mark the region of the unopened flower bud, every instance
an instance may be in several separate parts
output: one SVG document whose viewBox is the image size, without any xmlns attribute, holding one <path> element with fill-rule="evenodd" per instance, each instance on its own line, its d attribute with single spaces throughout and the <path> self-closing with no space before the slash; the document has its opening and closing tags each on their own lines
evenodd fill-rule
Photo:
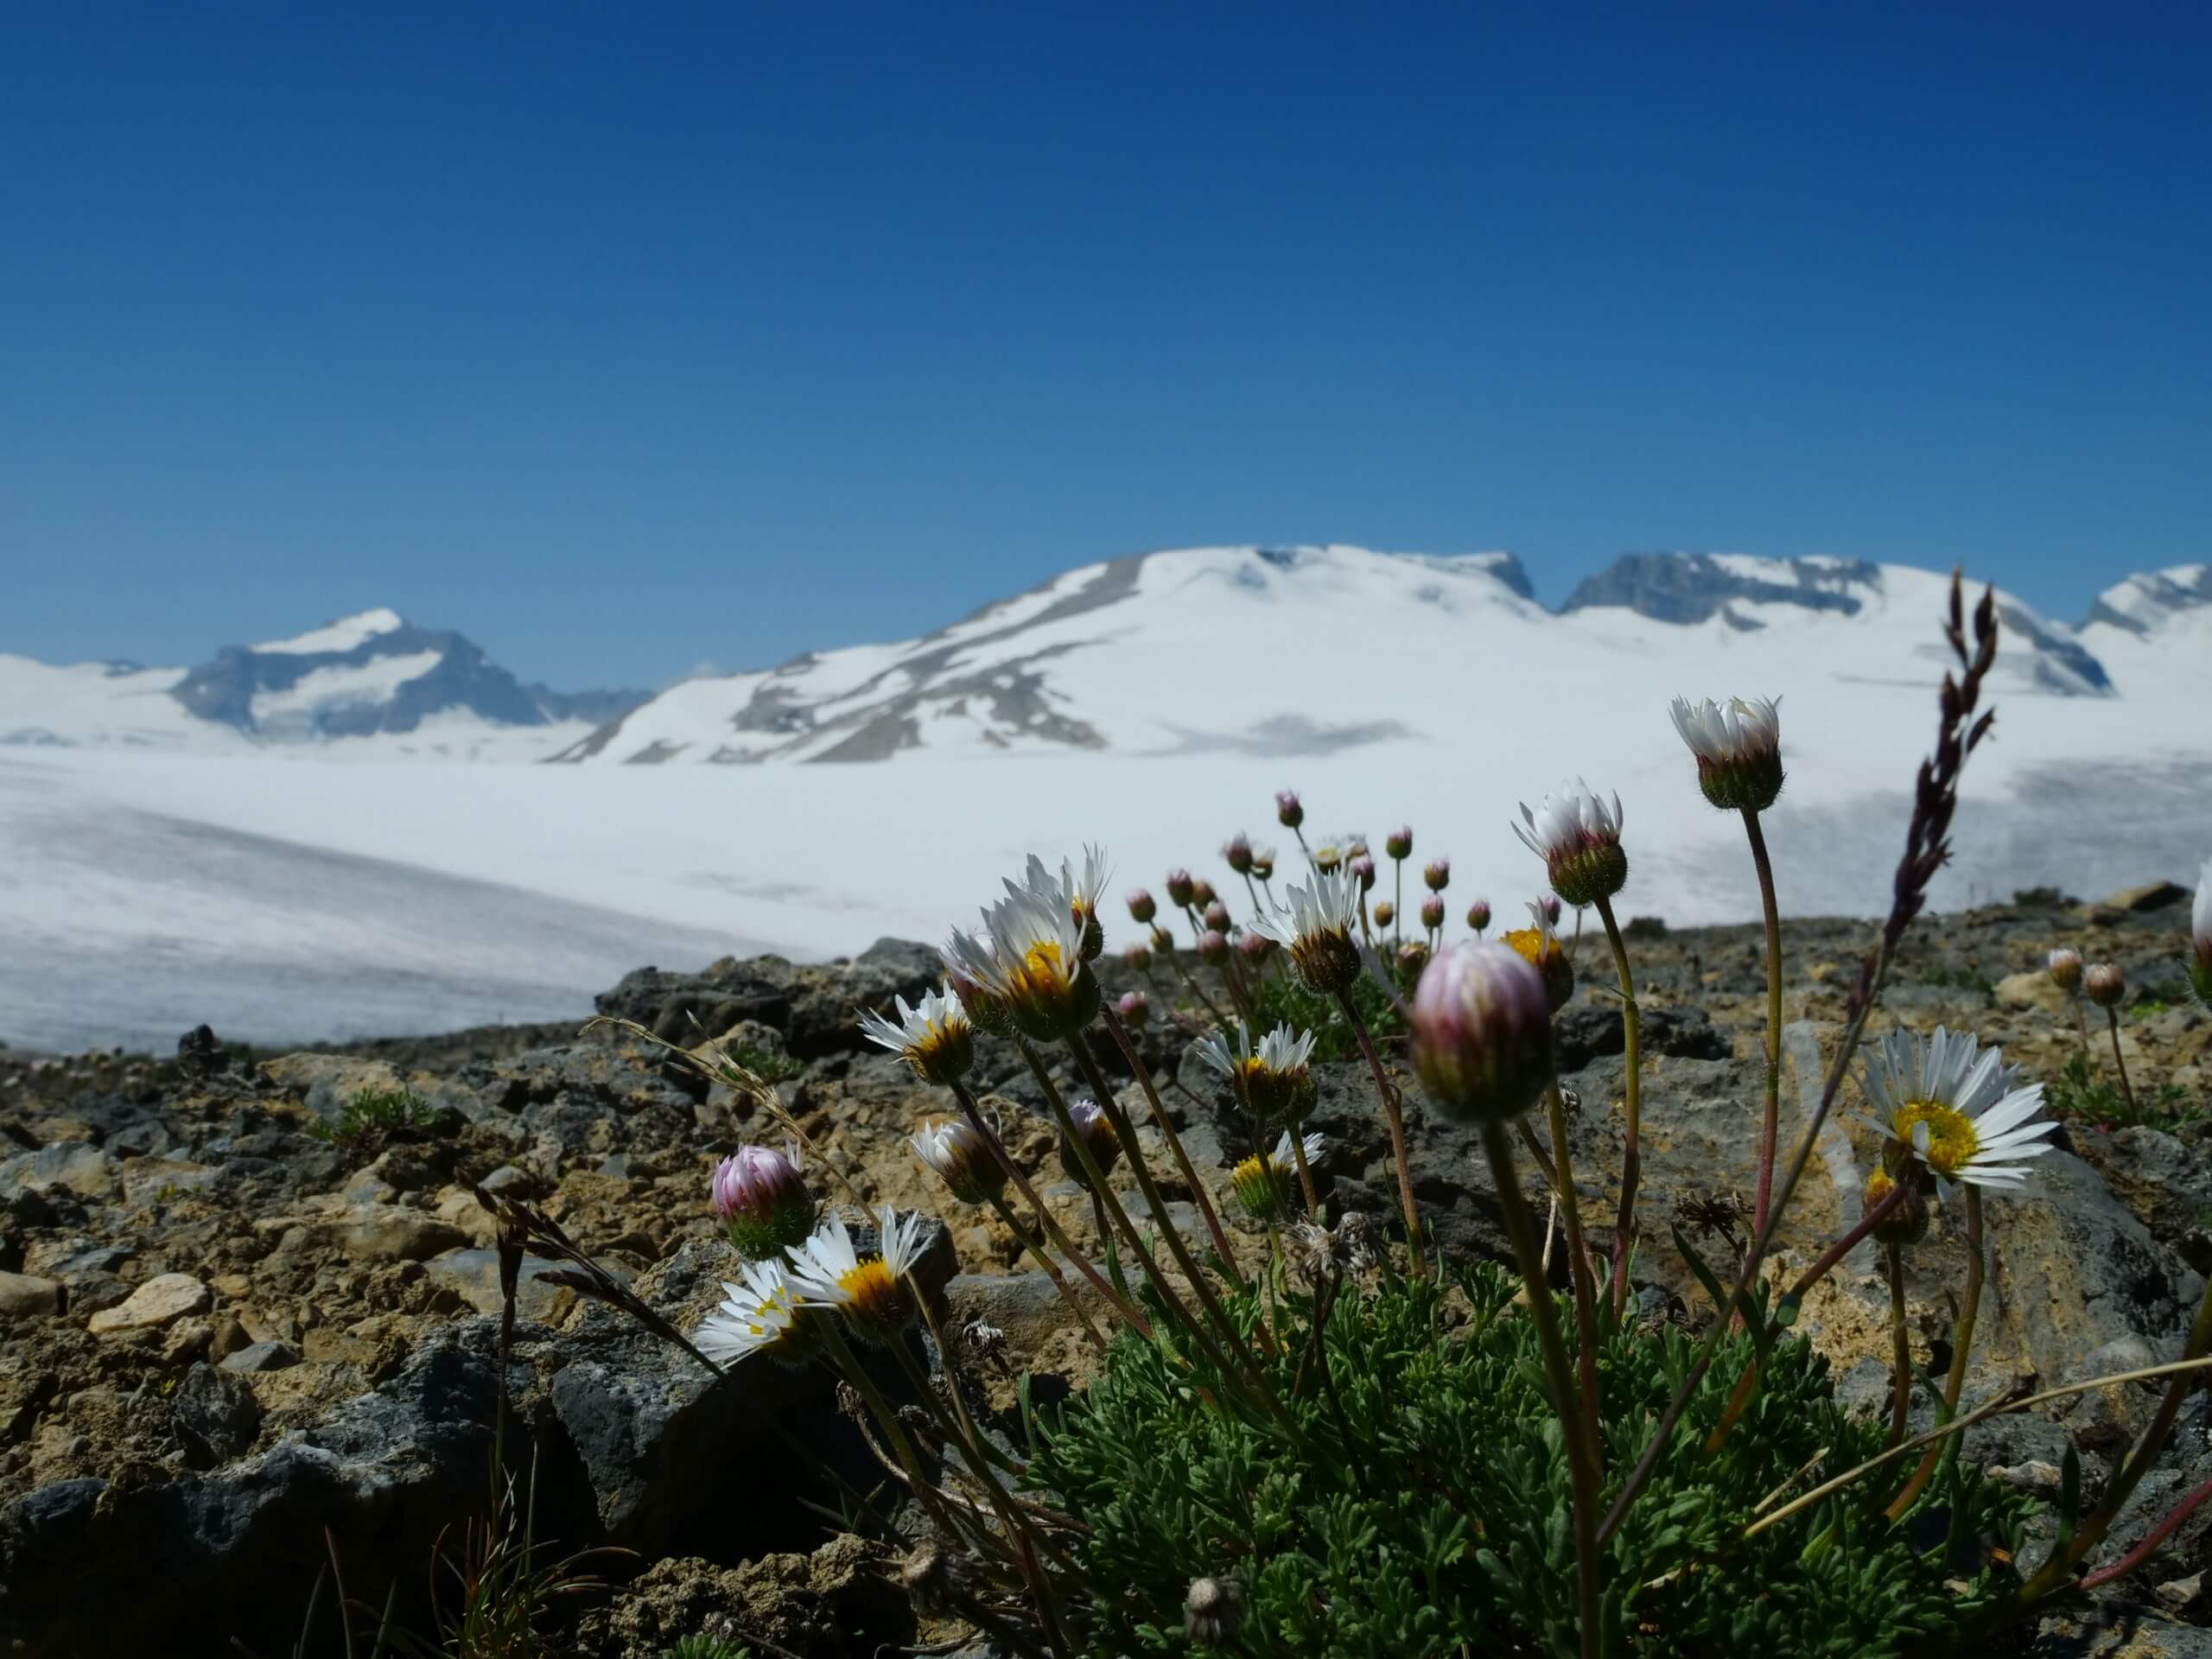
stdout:
<svg viewBox="0 0 2212 1659">
<path fill-rule="evenodd" d="M 1609 804 L 1580 779 L 1548 795 L 1538 810 L 1522 804 L 1522 823 L 1513 826 L 1517 836 L 1544 861 L 1553 889 L 1563 900 L 1580 906 L 1613 896 L 1622 889 L 1628 874 L 1628 858 L 1619 842 L 1624 817 L 1617 793 Z"/>
<path fill-rule="evenodd" d="M 1197 952 L 1202 962 L 1209 965 L 1217 966 L 1228 959 L 1230 948 L 1227 936 L 1220 931 L 1210 929 L 1200 934 L 1197 943 Z"/>
<path fill-rule="evenodd" d="M 1067 1113 L 1078 1137 L 1102 1173 L 1109 1175 L 1122 1150 L 1110 1120 L 1095 1102 L 1084 1097 L 1070 1102 Z M 1086 1192 L 1092 1190 L 1082 1160 L 1063 1133 L 1059 1151 L 1062 1167 L 1070 1179 Z"/>
<path fill-rule="evenodd" d="M 1275 855 L 1273 848 L 1257 848 L 1254 852 L 1250 870 L 1253 878 L 1263 883 L 1271 880 L 1274 869 Z"/>
<path fill-rule="evenodd" d="M 1244 1624 L 1246 1603 L 1242 1582 L 1232 1577 L 1202 1577 L 1192 1580 L 1185 1604 L 1186 1638 L 1195 1643 L 1224 1647 L 1236 1640 Z"/>
<path fill-rule="evenodd" d="M 2081 988 L 2084 969 L 2083 960 L 2077 950 L 2062 947 L 2052 950 L 2049 954 L 2048 970 L 2051 981 L 2069 996 L 2076 994 Z"/>
<path fill-rule="evenodd" d="M 1150 937 L 1151 946 L 1155 953 L 1172 958 L 1175 949 L 1175 941 L 1173 934 L 1164 927 L 1155 925 Z"/>
<path fill-rule="evenodd" d="M 1131 990 L 1122 994 L 1116 1004 L 1117 1015 L 1130 1030 L 1141 1030 L 1148 1024 L 1150 1016 L 1149 998 L 1143 990 Z"/>
<path fill-rule="evenodd" d="M 1127 894 L 1126 903 L 1132 918 L 1139 925 L 1150 925 L 1156 914 L 1156 902 L 1147 888 L 1138 888 Z"/>
<path fill-rule="evenodd" d="M 1235 943 L 1236 952 L 1247 964 L 1256 967 L 1268 961 L 1275 948 L 1275 941 L 1265 935 L 1249 931 L 1238 936 Z"/>
<path fill-rule="evenodd" d="M 1429 963 L 1431 953 L 1428 944 L 1421 939 L 1410 939 L 1400 944 L 1396 954 L 1396 966 L 1401 983 L 1415 982 Z"/>
<path fill-rule="evenodd" d="M 909 1139 L 919 1160 L 942 1179 L 956 1200 L 971 1204 L 988 1202 L 1003 1192 L 1007 1177 L 994 1149 L 973 1125 L 963 1120 L 943 1120 L 926 1123 Z"/>
<path fill-rule="evenodd" d="M 1909 1168 L 1906 1179 L 1912 1184 L 1898 1207 L 1872 1229 L 1872 1236 L 1880 1243 L 1902 1245 L 1917 1243 L 1928 1234 L 1930 1220 L 1929 1206 L 1916 1172 Z M 1866 1215 L 1887 1198 L 1897 1184 L 1885 1168 L 1878 1166 L 1871 1173 L 1862 1192 L 1861 1214 Z"/>
<path fill-rule="evenodd" d="M 1440 929 L 1444 924 L 1446 911 L 1445 904 L 1440 896 L 1433 893 L 1421 905 L 1421 918 L 1424 927 L 1432 931 Z"/>
<path fill-rule="evenodd" d="M 1371 856 L 1363 852 L 1350 860 L 1349 870 L 1363 892 L 1371 890 L 1375 884 L 1376 874 L 1376 868 Z"/>
<path fill-rule="evenodd" d="M 1402 861 L 1410 856 L 1414 841 L 1413 832 L 1409 826 L 1402 826 L 1389 834 L 1385 839 L 1386 852 L 1393 860 Z"/>
<path fill-rule="evenodd" d="M 796 1145 L 782 1152 L 763 1146 L 748 1145 L 718 1163 L 710 1179 L 710 1209 L 723 1225 L 734 1249 L 747 1261 L 769 1261 L 804 1240 L 813 1228 L 817 1207 L 803 1179 Z"/>
<path fill-rule="evenodd" d="M 1515 951 L 1497 944 L 1463 943 L 1442 953 L 1425 970 L 1414 995 L 1411 1022 L 1411 1052 L 1414 1065 L 1430 1098 L 1446 1116 L 1462 1121 L 1510 1118 L 1529 1110 L 1555 1076 L 1548 1001 L 1541 974 Z"/>
<path fill-rule="evenodd" d="M 1542 912 L 1544 919 L 1555 927 L 1560 923 L 1563 912 L 1561 900 L 1554 894 L 1545 894 L 1537 901 Z"/>
<path fill-rule="evenodd" d="M 1299 797 L 1294 791 L 1284 790 L 1277 792 L 1276 798 L 1278 821 L 1283 826 L 1295 830 L 1303 823 L 1304 811 Z"/>
<path fill-rule="evenodd" d="M 1480 934 L 1490 924 L 1492 913 L 1488 901 L 1478 899 L 1471 905 L 1466 913 L 1467 925 L 1474 931 Z"/>
<path fill-rule="evenodd" d="M 1450 875 L 1450 863 L 1448 858 L 1439 858 L 1427 863 L 1423 869 L 1424 884 L 1433 892 L 1440 893 L 1448 885 Z"/>
<path fill-rule="evenodd" d="M 2089 1000 L 2100 1007 L 2110 1008 L 2120 1003 L 2126 995 L 2126 986 L 2124 973 L 2117 965 L 2107 963 L 2088 967 L 2084 977 L 2084 988 Z"/>
<path fill-rule="evenodd" d="M 1253 849 L 1248 836 L 1240 832 L 1222 849 L 1224 861 L 1234 873 L 1242 875 L 1249 873 L 1253 863 Z"/>
<path fill-rule="evenodd" d="M 1135 941 L 1124 948 L 1123 956 L 1126 965 L 1134 971 L 1148 976 L 1152 970 L 1154 963 L 1154 954 L 1150 944 L 1144 941 Z"/>
<path fill-rule="evenodd" d="M 1202 919 L 1206 928 L 1226 933 L 1231 925 L 1231 919 L 1225 906 L 1217 898 L 1205 905 L 1202 913 Z"/>
<path fill-rule="evenodd" d="M 1695 757 L 1700 788 L 1710 804 L 1723 810 L 1761 811 L 1774 804 L 1785 777 L 1779 752 L 1778 702 L 1769 699 L 1733 697 L 1719 702 L 1707 699 L 1694 706 L 1680 696 L 1670 705 L 1674 724 Z"/>
<path fill-rule="evenodd" d="M 1176 868 L 1167 874 L 1165 885 L 1171 903 L 1179 908 L 1188 907 L 1192 902 L 1195 888 L 1193 878 L 1186 869 Z"/>
<path fill-rule="evenodd" d="M 1217 900 L 1217 893 L 1211 883 L 1204 878 L 1194 878 L 1192 884 L 1191 905 L 1202 910 Z"/>
<path fill-rule="evenodd" d="M 1396 914 L 1395 907 L 1390 899 L 1377 899 L 1371 907 L 1374 925 L 1377 927 L 1389 927 Z"/>
</svg>

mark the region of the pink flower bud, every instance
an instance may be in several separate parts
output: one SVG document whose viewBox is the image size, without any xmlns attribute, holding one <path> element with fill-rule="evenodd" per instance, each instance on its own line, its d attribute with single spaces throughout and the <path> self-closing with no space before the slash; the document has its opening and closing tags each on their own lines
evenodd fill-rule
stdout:
<svg viewBox="0 0 2212 1659">
<path fill-rule="evenodd" d="M 710 1181 L 710 1209 L 723 1224 L 737 1252 L 749 1261 L 770 1260 L 805 1238 L 813 1228 L 817 1206 L 801 1174 L 795 1145 L 786 1152 L 749 1144 L 716 1165 Z"/>
<path fill-rule="evenodd" d="M 1516 953 L 1501 945 L 1465 942 L 1441 953 L 1425 970 L 1414 995 L 1411 1022 L 1411 1052 L 1414 1065 L 1432 1102 L 1446 1116 L 1463 1122 L 1515 1117 L 1529 1109 L 1554 1077 L 1549 1003 L 1541 974 Z"/>
</svg>

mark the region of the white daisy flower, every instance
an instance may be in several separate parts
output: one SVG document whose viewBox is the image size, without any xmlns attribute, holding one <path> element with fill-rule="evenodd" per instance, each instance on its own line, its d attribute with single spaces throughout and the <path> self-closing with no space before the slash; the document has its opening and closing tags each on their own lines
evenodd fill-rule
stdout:
<svg viewBox="0 0 2212 1659">
<path fill-rule="evenodd" d="M 1708 698 L 1694 706 L 1682 696 L 1674 698 L 1670 710 L 1675 726 L 1696 758 L 1701 790 L 1713 805 L 1728 810 L 1764 810 L 1777 797 L 1784 779 L 1779 750 L 1778 701 L 1732 697 L 1717 702 Z"/>
<path fill-rule="evenodd" d="M 2004 1065 L 1999 1049 L 1982 1047 L 1973 1035 L 1939 1027 L 1927 1037 L 1900 1029 L 1889 1032 L 1868 1057 L 1863 1090 L 1872 1114 L 1857 1114 L 1896 1154 L 1908 1154 L 1934 1174 L 1941 1194 L 1948 1198 L 1960 1181 L 1989 1188 L 2018 1188 L 2024 1185 L 2027 1162 L 2052 1149 L 2047 1138 L 2057 1127 L 2055 1120 L 2037 1116 L 2044 1103 L 2042 1084 L 2018 1086 L 2021 1070 Z"/>
<path fill-rule="evenodd" d="M 1311 1032 L 1298 1032 L 1287 1023 L 1277 1024 L 1254 1049 L 1248 1029 L 1237 1020 L 1225 1031 L 1201 1040 L 1195 1050 L 1202 1061 L 1234 1083 L 1241 1083 L 1253 1113 L 1264 1122 L 1297 1121 L 1311 1108 L 1315 1094 L 1309 1064 L 1316 1039 Z"/>
<path fill-rule="evenodd" d="M 909 1139 L 919 1160 L 945 1183 L 956 1198 L 966 1203 L 983 1203 L 1001 1193 L 1006 1184 L 1007 1173 L 985 1137 L 964 1119 L 928 1121 Z"/>
<path fill-rule="evenodd" d="M 1618 893 L 1627 876 L 1627 858 L 1619 843 L 1624 817 L 1617 791 L 1609 804 L 1580 779 L 1547 795 L 1539 809 L 1519 805 L 1523 823 L 1512 826 L 1522 842 L 1544 860 L 1554 891 L 1567 902 L 1580 906 Z"/>
<path fill-rule="evenodd" d="M 1287 906 L 1273 909 L 1253 920 L 1252 929 L 1287 949 L 1302 980 L 1313 990 L 1328 995 L 1351 987 L 1360 973 L 1360 955 L 1351 935 L 1358 917 L 1359 889 L 1357 880 L 1347 870 L 1317 870 L 1308 882 L 1289 885 Z"/>
<path fill-rule="evenodd" d="M 858 1024 L 868 1039 L 903 1057 L 918 1077 L 946 1084 L 966 1074 L 973 1064 L 973 1036 L 967 1011 L 949 984 L 924 995 L 918 1005 L 910 1007 L 902 995 L 894 996 L 895 1021 L 873 1011 L 862 1011 Z"/>
<path fill-rule="evenodd" d="M 1010 897 L 1028 896 L 1040 904 L 1060 906 L 1082 926 L 1083 960 L 1094 960 L 1103 949 L 1104 933 L 1097 909 L 1110 874 L 1110 863 L 1103 847 L 1085 844 L 1083 872 L 1079 879 L 1071 861 L 1063 860 L 1058 878 L 1052 876 L 1039 856 L 1029 855 L 1022 881 L 1019 885 L 1010 879 L 1002 881 Z"/>
<path fill-rule="evenodd" d="M 774 1261 L 747 1262 L 742 1266 L 743 1284 L 724 1281 L 725 1299 L 693 1334 L 699 1350 L 718 1363 L 731 1364 L 760 1353 L 787 1364 L 801 1363 L 814 1352 L 817 1340 L 783 1265 Z"/>
<path fill-rule="evenodd" d="M 973 985 L 986 1002 L 1004 1007 L 1024 1033 L 1040 1039 L 1072 1035 L 1096 1016 L 1099 995 L 1096 979 L 1085 968 L 1084 946 L 1090 924 L 1077 915 L 1058 883 L 1046 893 L 1007 881 L 1007 896 L 982 912 L 983 927 L 976 936 L 955 929 L 942 952 L 950 976 L 973 1014 L 976 1011 L 968 988 Z"/>
<path fill-rule="evenodd" d="M 925 1218 L 918 1213 L 903 1215 L 887 1205 L 875 1211 L 879 1250 L 861 1255 L 842 1217 L 832 1211 L 804 1242 L 788 1251 L 787 1279 L 792 1293 L 803 1305 L 833 1309 L 843 1314 L 859 1334 L 880 1342 L 895 1339 L 916 1317 L 917 1292 L 910 1276 L 920 1256 Z"/>
<path fill-rule="evenodd" d="M 1234 1168 L 1231 1178 L 1232 1188 L 1242 1207 L 1256 1221 L 1274 1220 L 1282 1213 L 1296 1173 L 1297 1160 L 1290 1132 L 1285 1131 L 1265 1159 L 1255 1154 L 1242 1160 Z M 1316 1132 L 1300 1136 L 1298 1145 L 1309 1168 L 1320 1158 L 1325 1138 Z"/>
</svg>

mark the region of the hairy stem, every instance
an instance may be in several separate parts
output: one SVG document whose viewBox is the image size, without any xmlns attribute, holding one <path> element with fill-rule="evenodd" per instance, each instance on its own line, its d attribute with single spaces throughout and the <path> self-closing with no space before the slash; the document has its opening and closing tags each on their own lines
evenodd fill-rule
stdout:
<svg viewBox="0 0 2212 1659">
<path fill-rule="evenodd" d="M 1567 1445 L 1573 1493 L 1573 1527 L 1576 1551 L 1579 1628 L 1583 1659 L 1596 1659 L 1604 1651 L 1599 1615 L 1599 1546 L 1595 1531 L 1599 1502 L 1599 1484 L 1593 1448 L 1590 1446 L 1558 1322 L 1554 1298 L 1544 1279 L 1532 1218 L 1520 1189 L 1509 1143 L 1502 1123 L 1488 1119 L 1482 1125 L 1484 1146 L 1525 1286 L 1528 1306 L 1541 1350 L 1554 1406 Z"/>
<path fill-rule="evenodd" d="M 1244 1283 L 1206 1184 L 1199 1178 L 1183 1145 L 1143 1058 L 1112 1004 L 1102 1002 L 1101 1013 L 1103 1023 L 1142 1087 L 1154 1119 L 1160 1129 L 1179 1170 L 1191 1191 L 1230 1284 L 1241 1290 Z"/>
<path fill-rule="evenodd" d="M 1382 1102 L 1391 1138 L 1402 1211 L 1407 1230 L 1410 1271 L 1417 1276 L 1426 1276 L 1427 1271 L 1418 1210 L 1412 1184 L 1402 1109 L 1396 1091 L 1389 1080 L 1379 1055 L 1348 988 L 1337 991 L 1338 1002 L 1357 1038 Z"/>
<path fill-rule="evenodd" d="M 2112 1046 L 2124 1099 L 2132 1116 L 2135 1110 L 2136 1104 L 2121 1048 L 2116 1007 L 2107 1007 L 2107 1011 Z"/>
<path fill-rule="evenodd" d="M 1119 1317 L 1141 1336 L 1150 1337 L 1149 1321 L 1138 1308 L 1103 1278 L 1084 1253 L 1077 1250 L 1034 1187 L 982 1116 L 978 1104 L 963 1082 L 956 1081 L 950 1086 L 969 1123 L 989 1145 L 1001 1168 L 1037 1216 L 1046 1237 L 1105 1298 Z M 992 1201 L 1017 1238 L 1033 1255 L 1091 1335 L 1093 1341 L 1103 1347 L 1104 1342 L 1076 1299 L 1051 1256 L 1027 1236 L 1001 1196 Z"/>
<path fill-rule="evenodd" d="M 1888 1283 L 1893 1355 L 1893 1389 L 1891 1422 L 1885 1446 L 1893 1446 L 1903 1440 L 1909 1425 L 1912 1374 L 1901 1247 L 1891 1242 L 1884 1248 Z"/>
<path fill-rule="evenodd" d="M 1953 1351 L 1943 1392 L 1945 1417 L 1955 1415 L 1961 1395 L 1977 1319 L 1985 1271 L 1981 1200 L 1978 1186 L 1965 1185 L 1966 1241 L 1968 1255 L 1966 1284 L 1955 1331 Z M 1943 1447 L 1932 1446 L 1886 1512 L 1891 1521 L 1897 1520 L 1909 1510 L 1935 1471 Z"/>
<path fill-rule="evenodd" d="M 1764 1113 L 1758 1158 L 1753 1229 L 1764 1229 L 1768 1217 L 1777 1140 L 1783 1014 L 1783 982 L 1778 906 L 1771 864 L 1757 810 L 1747 807 L 1742 812 L 1760 887 L 1764 920 L 1768 995 Z"/>
<path fill-rule="evenodd" d="M 1616 1234 L 1611 1292 L 1615 1319 L 1624 1317 L 1629 1286 L 1629 1265 L 1635 1236 L 1635 1207 L 1640 1177 L 1640 1019 L 1628 953 L 1608 897 L 1601 896 L 1594 900 L 1614 957 L 1623 1006 L 1625 1078 L 1624 1093 L 1624 1144 Z"/>
</svg>

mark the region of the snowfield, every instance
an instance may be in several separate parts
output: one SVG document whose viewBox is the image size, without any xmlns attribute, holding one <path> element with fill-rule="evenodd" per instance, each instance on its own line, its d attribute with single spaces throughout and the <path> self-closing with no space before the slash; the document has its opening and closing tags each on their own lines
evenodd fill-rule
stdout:
<svg viewBox="0 0 2212 1659">
<path fill-rule="evenodd" d="M 1623 797 L 1631 874 L 1621 910 L 1684 925 L 1753 918 L 1758 903 L 1738 822 L 1707 806 L 1666 710 L 1671 695 L 1779 694 L 1789 783 L 1767 823 L 1785 914 L 1878 914 L 1902 842 L 1912 776 L 1934 734 L 1941 577 L 1885 567 L 1879 585 L 1812 572 L 1855 606 L 1737 597 L 1697 622 L 1662 621 L 1618 605 L 1544 612 L 1488 563 L 1322 551 L 1300 569 L 1236 549 L 1082 570 L 919 642 L 819 655 L 772 673 L 687 682 L 594 735 L 590 765 L 465 765 L 416 757 L 333 766 L 295 752 L 154 753 L 105 747 L 0 748 L 0 1039 L 47 1046 L 120 1041 L 162 1048 L 201 1019 L 229 1036 L 271 1042 L 588 1014 L 591 995 L 639 963 L 694 969 L 725 952 L 854 953 L 884 934 L 935 940 L 973 913 L 1032 850 L 1055 860 L 1103 841 L 1116 864 L 1109 942 L 1133 936 L 1119 895 L 1181 863 L 1210 875 L 1237 912 L 1249 906 L 1215 850 L 1239 829 L 1299 861 L 1273 817 L 1276 789 L 1302 791 L 1310 839 L 1413 823 L 1418 859 L 1451 855 L 1452 925 L 1478 895 L 1510 925 L 1541 887 L 1541 868 L 1510 832 L 1515 809 L 1572 773 Z M 2048 884 L 2088 896 L 2196 869 L 2212 846 L 2212 740 L 2188 653 L 2212 609 L 2183 607 L 2113 625 L 2126 670 L 2030 613 L 2000 655 L 1995 735 L 1971 765 L 1939 908 Z M 789 765 L 874 731 L 875 760 Z"/>
</svg>

